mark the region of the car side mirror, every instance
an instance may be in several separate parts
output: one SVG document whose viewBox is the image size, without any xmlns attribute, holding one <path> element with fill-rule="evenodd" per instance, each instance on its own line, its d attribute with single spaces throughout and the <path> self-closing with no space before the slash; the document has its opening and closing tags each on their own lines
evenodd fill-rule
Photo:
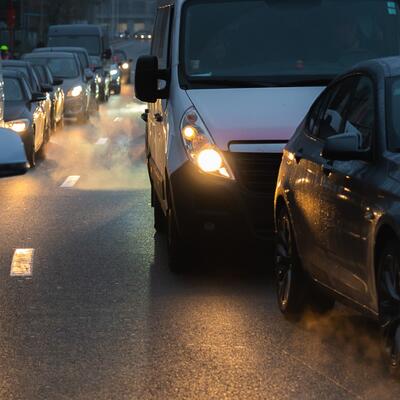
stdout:
<svg viewBox="0 0 400 400">
<path fill-rule="evenodd" d="M 364 160 L 366 161 L 370 159 L 370 151 L 366 150 L 361 150 L 361 141 L 360 134 L 356 133 L 344 133 L 328 137 L 326 140 L 321 154 L 323 158 L 330 160 L 339 160 L 343 161 L 358 160 Z"/>
<path fill-rule="evenodd" d="M 53 81 L 53 85 L 57 86 L 62 85 L 64 81 L 62 80 L 64 79 L 60 79 L 54 78 Z"/>
<path fill-rule="evenodd" d="M 158 65 L 158 60 L 156 56 L 142 56 L 137 60 L 135 75 L 135 93 L 137 98 L 143 102 L 154 103 L 159 99 L 164 99 L 168 97 L 169 91 L 169 75 L 167 70 L 159 70 Z M 158 80 L 163 80 L 167 82 L 163 89 L 159 89 Z"/>
<path fill-rule="evenodd" d="M 32 95 L 31 102 L 39 102 L 47 100 L 47 95 L 39 92 L 33 92 Z"/>
<path fill-rule="evenodd" d="M 106 49 L 103 53 L 103 58 L 107 60 L 111 59 L 112 55 L 112 50 L 110 49 Z"/>
<path fill-rule="evenodd" d="M 53 90 L 53 86 L 49 84 L 42 84 L 41 86 L 42 90 L 46 93 L 54 91 Z"/>
<path fill-rule="evenodd" d="M 93 72 L 89 69 L 85 69 L 84 76 L 85 74 L 85 79 L 88 81 L 93 79 L 94 77 L 94 76 Z"/>
</svg>

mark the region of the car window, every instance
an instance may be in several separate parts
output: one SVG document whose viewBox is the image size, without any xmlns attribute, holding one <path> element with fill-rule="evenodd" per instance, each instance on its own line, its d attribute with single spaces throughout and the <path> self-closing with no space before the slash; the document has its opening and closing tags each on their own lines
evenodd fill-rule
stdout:
<svg viewBox="0 0 400 400">
<path fill-rule="evenodd" d="M 151 54 L 157 56 L 159 64 L 159 69 L 164 69 L 168 67 L 169 42 L 170 18 L 170 7 L 165 7 L 158 10 L 155 26 L 155 37 L 152 46 Z"/>
<path fill-rule="evenodd" d="M 313 105 L 309 113 L 307 124 L 306 126 L 308 130 L 308 133 L 312 136 L 317 136 L 318 132 L 319 124 L 319 117 L 324 106 L 332 94 L 332 90 L 328 90 L 321 95 L 316 101 Z"/>
<path fill-rule="evenodd" d="M 5 78 L 4 81 L 4 88 L 5 100 L 6 102 L 11 101 L 23 101 L 25 98 L 24 92 L 18 79 L 14 78 Z"/>
<path fill-rule="evenodd" d="M 348 111 L 344 129 L 344 133 L 355 133 L 359 134 L 360 140 L 360 149 L 366 150 L 371 147 L 372 137 L 375 126 L 375 102 L 374 85 L 371 79 L 365 76 L 362 76 L 358 83 Z"/>
<path fill-rule="evenodd" d="M 357 78 L 349 77 L 337 84 L 333 89 L 332 94 L 323 110 L 319 119 L 319 130 L 318 137 L 323 140 L 327 138 L 335 135 L 344 133 L 346 122 L 346 116 L 348 111 L 348 107 L 352 98 Z"/>
</svg>

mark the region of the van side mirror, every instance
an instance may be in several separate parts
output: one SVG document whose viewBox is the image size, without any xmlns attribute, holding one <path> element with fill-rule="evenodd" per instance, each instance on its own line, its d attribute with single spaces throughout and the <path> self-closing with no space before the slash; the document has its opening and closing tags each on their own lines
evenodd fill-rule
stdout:
<svg viewBox="0 0 400 400">
<path fill-rule="evenodd" d="M 332 136 L 327 138 L 324 145 L 322 152 L 322 157 L 329 160 L 338 160 L 342 161 L 359 160 L 363 160 L 367 161 L 370 160 L 370 151 L 361 149 L 361 138 L 359 133 L 353 133 L 345 133 Z"/>
<path fill-rule="evenodd" d="M 112 52 L 110 48 L 108 49 L 106 49 L 103 53 L 103 58 L 107 60 L 111 59 L 112 55 Z"/>
<path fill-rule="evenodd" d="M 159 70 L 158 65 L 158 60 L 156 56 L 141 56 L 137 61 L 135 75 L 135 93 L 137 98 L 143 102 L 154 103 L 159 99 L 164 99 L 168 97 L 169 87 L 169 81 L 168 71 L 164 70 Z M 159 89 L 158 80 L 162 80 L 166 81 L 166 85 L 164 89 Z"/>
</svg>

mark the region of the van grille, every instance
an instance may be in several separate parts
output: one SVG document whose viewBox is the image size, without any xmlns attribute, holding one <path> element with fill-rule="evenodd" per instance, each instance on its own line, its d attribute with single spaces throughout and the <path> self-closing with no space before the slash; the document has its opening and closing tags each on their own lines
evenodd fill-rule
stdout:
<svg viewBox="0 0 400 400">
<path fill-rule="evenodd" d="M 282 153 L 239 153 L 227 152 L 225 155 L 231 168 L 232 168 L 236 178 L 240 185 L 250 192 L 269 196 L 274 195 L 277 178 L 282 157 Z"/>
</svg>

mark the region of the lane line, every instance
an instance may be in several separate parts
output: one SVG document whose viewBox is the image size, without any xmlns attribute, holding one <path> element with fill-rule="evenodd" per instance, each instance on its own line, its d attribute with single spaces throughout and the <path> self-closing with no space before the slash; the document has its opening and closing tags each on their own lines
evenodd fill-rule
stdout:
<svg viewBox="0 0 400 400">
<path fill-rule="evenodd" d="M 108 142 L 108 138 L 99 138 L 95 144 L 98 145 L 104 145 Z"/>
<path fill-rule="evenodd" d="M 79 181 L 80 177 L 81 176 L 76 175 L 72 175 L 72 176 L 67 177 L 65 181 L 62 183 L 60 187 L 65 188 L 71 188 Z"/>
<path fill-rule="evenodd" d="M 31 277 L 33 273 L 33 265 L 34 249 L 30 248 L 22 249 L 15 249 L 11 265 L 10 276 L 13 277 Z"/>
</svg>

